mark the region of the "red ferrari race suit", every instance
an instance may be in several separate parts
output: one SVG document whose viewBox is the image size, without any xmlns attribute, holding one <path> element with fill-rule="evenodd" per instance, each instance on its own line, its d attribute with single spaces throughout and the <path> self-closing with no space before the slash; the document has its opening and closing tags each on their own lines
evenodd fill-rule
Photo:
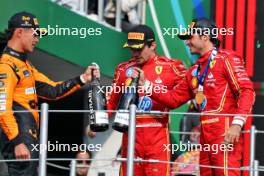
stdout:
<svg viewBox="0 0 264 176">
<path fill-rule="evenodd" d="M 170 153 L 164 150 L 164 146 L 170 143 L 169 139 L 168 122 L 168 115 L 158 115 L 146 114 L 144 115 L 138 115 L 136 121 L 136 130 L 135 153 L 135 158 L 150 159 L 155 159 L 165 161 L 170 161 Z M 167 89 L 171 90 L 178 84 L 185 74 L 185 68 L 181 61 L 171 59 L 156 55 L 156 56 L 147 60 L 141 68 L 145 72 L 145 76 L 150 80 L 158 84 L 158 88 L 163 87 L 159 91 L 163 91 Z M 170 165 L 168 164 L 135 163 L 134 175 L 137 176 L 168 176 L 170 173 Z M 113 87 L 123 86 L 131 80 L 131 75 L 133 68 L 138 66 L 132 58 L 130 61 L 122 63 L 116 68 L 116 72 L 114 76 Z M 168 111 L 169 109 L 162 104 L 152 100 L 149 97 L 139 93 L 140 95 L 138 109 L 148 111 L 152 110 L 161 111 Z M 114 92 L 113 89 L 108 102 L 108 109 L 112 110 L 116 109 L 122 92 Z M 128 134 L 124 133 L 122 141 L 122 157 L 127 157 Z M 126 175 L 126 163 L 122 163 L 120 175 Z"/>
<path fill-rule="evenodd" d="M 210 63 L 203 87 L 203 92 L 205 96 L 203 103 L 199 107 L 201 112 L 219 114 L 237 114 L 233 116 L 217 116 L 203 115 L 201 118 L 201 142 L 202 146 L 208 145 L 212 148 L 208 151 L 201 148 L 200 159 L 200 165 L 223 166 L 234 167 L 239 168 L 241 165 L 243 149 L 243 141 L 242 134 L 239 139 L 239 142 L 228 146 L 227 150 L 220 149 L 221 145 L 224 141 L 224 135 L 232 123 L 243 125 L 248 118 L 239 114 L 250 114 L 255 100 L 255 93 L 253 89 L 253 85 L 248 76 L 245 70 L 243 60 L 232 51 L 223 50 L 219 50 L 214 59 Z M 185 103 L 189 100 L 195 98 L 198 87 L 197 72 L 198 65 L 200 65 L 202 74 L 207 64 L 211 51 L 210 51 L 198 59 L 197 63 L 188 70 L 185 77 L 179 85 L 173 90 L 166 93 L 157 93 L 153 92 L 151 98 L 162 104 L 166 105 L 171 108 L 175 108 Z M 213 169 L 201 167 L 200 170 L 202 176 L 222 176 L 227 173 L 227 169 Z M 228 170 L 228 176 L 237 176 L 241 174 L 239 170 Z M 154 83 L 147 82 L 144 88 L 150 90 Z M 213 150 L 218 144 L 218 151 Z"/>
</svg>

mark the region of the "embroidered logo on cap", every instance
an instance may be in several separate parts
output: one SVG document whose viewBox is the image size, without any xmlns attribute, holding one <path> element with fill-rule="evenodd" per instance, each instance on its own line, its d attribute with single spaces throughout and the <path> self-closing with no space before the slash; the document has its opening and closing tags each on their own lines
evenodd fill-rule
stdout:
<svg viewBox="0 0 264 176">
<path fill-rule="evenodd" d="M 144 40 L 144 33 L 133 32 L 129 32 L 128 35 L 128 39 L 131 40 L 129 39 L 136 40 Z"/>
</svg>

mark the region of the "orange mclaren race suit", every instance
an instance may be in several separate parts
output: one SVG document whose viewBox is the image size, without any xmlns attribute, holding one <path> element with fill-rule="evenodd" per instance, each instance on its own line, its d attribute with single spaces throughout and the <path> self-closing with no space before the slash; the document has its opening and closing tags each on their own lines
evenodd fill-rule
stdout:
<svg viewBox="0 0 264 176">
<path fill-rule="evenodd" d="M 201 115 L 201 134 L 200 139 L 202 146 L 211 146 L 210 150 L 201 147 L 200 158 L 200 165 L 206 165 L 238 168 L 242 165 L 243 143 L 242 133 L 239 139 L 239 142 L 228 146 L 225 150 L 225 146 L 220 147 L 224 140 L 224 134 L 232 124 L 237 124 L 243 126 L 246 122 L 248 116 L 241 114 L 250 114 L 255 100 L 255 94 L 252 83 L 249 78 L 244 67 L 244 63 L 241 57 L 237 56 L 233 51 L 221 50 L 220 48 L 215 57 L 210 63 L 208 71 L 204 81 L 203 89 L 204 97 L 203 102 L 199 107 L 201 112 L 219 114 L 238 114 L 236 115 L 227 116 L 215 115 Z M 166 93 L 157 93 L 153 92 L 151 98 L 160 103 L 166 105 L 171 108 L 176 108 L 183 104 L 189 100 L 195 98 L 198 88 L 197 71 L 199 64 L 201 73 L 203 73 L 206 67 L 211 51 L 210 51 L 198 59 L 195 65 L 188 70 L 185 77 L 179 85 L 173 90 Z M 220 176 L 227 175 L 227 169 L 213 169 L 204 167 L 200 167 L 200 172 L 202 176 Z M 241 174 L 239 170 L 228 170 L 228 176 L 238 176 Z M 217 153 L 212 147 L 216 148 L 217 144 L 218 149 Z"/>
<path fill-rule="evenodd" d="M 53 82 L 31 65 L 26 54 L 18 52 L 12 49 L 7 47 L 4 51 L 0 61 L 0 122 L 3 133 L 1 136 L 1 142 L 3 145 L 2 152 L 5 159 L 15 159 L 14 148 L 18 144 L 23 143 L 27 146 L 31 154 L 31 158 L 37 158 L 39 153 L 35 150 L 32 150 L 34 145 L 38 144 L 39 116 L 38 112 L 34 110 L 38 110 L 38 97 L 54 100 L 64 97 L 77 90 L 83 85 L 79 77 L 74 78 L 63 82 Z M 37 162 L 9 162 L 8 165 L 10 175 L 37 175 Z M 22 111 L 28 111 L 21 113 L 15 111 Z"/>
<path fill-rule="evenodd" d="M 147 114 L 137 115 L 136 122 L 135 156 L 143 159 L 154 159 L 164 161 L 170 161 L 170 152 L 164 150 L 164 146 L 170 143 L 168 127 L 168 115 L 160 114 L 161 115 Z M 184 76 L 185 72 L 185 67 L 181 61 L 171 59 L 161 56 L 155 55 L 155 57 L 148 59 L 144 64 L 140 66 L 142 70 L 144 70 L 145 77 L 159 85 L 158 87 L 163 87 L 159 91 L 165 91 L 173 89 L 181 80 Z M 152 163 L 135 163 L 134 176 L 168 176 L 170 173 L 170 164 Z M 122 87 L 131 81 L 131 76 L 133 68 L 138 66 L 133 59 L 117 66 L 116 71 L 114 76 L 113 87 Z M 150 111 L 150 110 L 161 111 L 168 111 L 169 109 L 162 104 L 140 93 L 140 87 L 139 89 L 139 102 L 137 106 L 139 110 Z M 115 110 L 117 107 L 121 92 L 113 90 L 108 103 L 108 109 Z M 122 141 L 122 157 L 127 158 L 128 133 L 124 133 Z M 120 175 L 126 175 L 126 163 L 122 162 Z"/>
</svg>

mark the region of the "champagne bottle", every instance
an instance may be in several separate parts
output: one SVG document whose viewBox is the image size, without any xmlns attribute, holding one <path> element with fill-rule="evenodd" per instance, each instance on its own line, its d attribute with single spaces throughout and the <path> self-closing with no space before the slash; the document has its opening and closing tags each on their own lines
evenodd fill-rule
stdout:
<svg viewBox="0 0 264 176">
<path fill-rule="evenodd" d="M 119 111 L 114 114 L 114 122 L 112 126 L 113 129 L 120 132 L 124 132 L 123 133 L 128 131 L 129 121 L 129 112 L 124 112 L 128 110 L 129 110 L 129 106 L 132 104 L 138 104 L 138 97 L 139 99 L 138 92 L 138 86 L 139 78 L 133 78 L 130 85 L 125 88 L 126 92 L 122 94 L 122 95 L 119 102 L 117 110 Z"/>
<path fill-rule="evenodd" d="M 105 112 L 106 108 L 106 100 L 104 92 L 101 91 L 100 87 L 100 83 L 98 79 L 99 78 L 96 78 L 94 74 L 94 70 L 92 70 L 92 73 L 91 88 L 88 93 L 88 102 L 90 113 L 90 129 L 95 132 L 101 132 L 107 130 L 109 126 L 108 114 Z M 99 66 L 95 63 L 91 64 L 99 68 Z"/>
</svg>

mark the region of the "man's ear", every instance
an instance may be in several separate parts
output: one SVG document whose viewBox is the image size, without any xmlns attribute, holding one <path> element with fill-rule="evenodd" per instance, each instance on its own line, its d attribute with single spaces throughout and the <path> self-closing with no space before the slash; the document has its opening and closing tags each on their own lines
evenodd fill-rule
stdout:
<svg viewBox="0 0 264 176">
<path fill-rule="evenodd" d="M 21 28 L 16 28 L 14 32 L 13 37 L 16 37 L 21 38 L 22 37 L 23 29 Z"/>
<path fill-rule="evenodd" d="M 202 37 L 204 41 L 210 41 L 210 37 L 207 35 L 203 35 Z"/>
</svg>

